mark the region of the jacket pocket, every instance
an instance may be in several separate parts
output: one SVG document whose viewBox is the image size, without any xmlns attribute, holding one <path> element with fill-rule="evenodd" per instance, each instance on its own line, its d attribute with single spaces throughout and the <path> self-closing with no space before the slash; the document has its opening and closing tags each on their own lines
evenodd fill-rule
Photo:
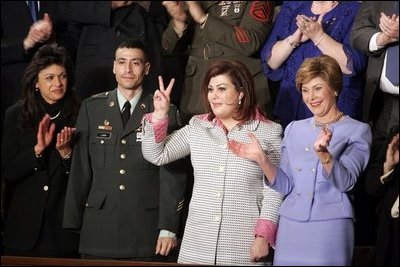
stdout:
<svg viewBox="0 0 400 267">
<path fill-rule="evenodd" d="M 86 207 L 87 208 L 101 209 L 102 208 L 106 198 L 106 194 L 103 190 L 99 189 L 94 189 L 90 191 L 89 196 L 87 200 Z"/>
<path fill-rule="evenodd" d="M 90 138 L 89 150 L 92 163 L 95 168 L 112 168 L 114 160 L 114 155 L 116 140 L 116 136 L 109 133 L 110 134 L 109 138 L 103 137 L 99 134 L 100 138 L 95 136 Z"/>
</svg>

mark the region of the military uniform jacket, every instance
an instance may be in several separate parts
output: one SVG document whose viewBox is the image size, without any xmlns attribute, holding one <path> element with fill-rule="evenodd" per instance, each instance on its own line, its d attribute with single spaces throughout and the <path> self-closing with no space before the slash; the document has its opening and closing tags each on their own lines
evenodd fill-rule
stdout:
<svg viewBox="0 0 400 267">
<path fill-rule="evenodd" d="M 149 163 L 143 158 L 141 148 L 141 122 L 143 115 L 153 110 L 153 102 L 152 95 L 143 93 L 124 130 L 117 99 L 117 89 L 91 97 L 83 102 L 77 121 L 77 140 L 72 161 L 70 179 L 68 184 L 64 217 L 64 228 L 80 230 L 80 253 L 104 257 L 122 258 L 147 257 L 154 256 L 159 229 L 165 229 L 176 233 L 179 221 L 179 214 L 182 204 L 181 199 L 184 192 L 184 183 L 180 180 L 181 176 L 169 172 Z M 176 125 L 175 117 L 171 115 L 170 119 L 173 125 Z"/>
<path fill-rule="evenodd" d="M 261 63 L 259 57 L 259 50 L 270 32 L 272 26 L 273 6 L 272 2 L 266 1 L 205 1 L 200 3 L 205 13 L 208 13 L 208 18 L 202 30 L 198 24 L 190 23 L 184 35 L 179 39 L 173 28 L 172 20 L 163 35 L 163 48 L 169 53 L 175 53 L 186 51 L 189 53 L 189 57 L 185 73 L 185 82 L 181 99 L 181 112 L 191 114 L 200 114 L 205 112 L 201 102 L 200 89 L 204 76 L 211 62 L 217 59 L 237 60 L 242 62 L 249 68 L 255 79 L 257 99 L 261 108 L 269 113 L 272 104 L 268 87 L 267 79 L 262 72 Z"/>
</svg>

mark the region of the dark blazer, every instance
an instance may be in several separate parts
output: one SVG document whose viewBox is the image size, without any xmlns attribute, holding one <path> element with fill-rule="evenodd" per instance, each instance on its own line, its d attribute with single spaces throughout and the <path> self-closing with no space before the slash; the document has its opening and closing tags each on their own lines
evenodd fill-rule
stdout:
<svg viewBox="0 0 400 267">
<path fill-rule="evenodd" d="M 382 70 L 386 52 L 386 48 L 381 49 L 372 53 L 369 50 L 369 43 L 372 36 L 376 33 L 381 31 L 379 25 L 380 13 L 383 12 L 388 15 L 393 13 L 393 7 L 394 1 L 382 1 L 378 2 L 374 1 L 362 1 L 359 11 L 354 22 L 350 40 L 352 46 L 357 49 L 365 53 L 368 57 L 368 65 L 366 77 L 366 84 L 364 93 L 363 110 L 363 119 L 366 123 L 371 120 L 376 120 L 380 112 L 376 110 L 371 111 L 371 107 L 378 108 L 382 107 L 379 102 L 375 102 L 381 99 L 382 92 L 379 88 L 380 77 Z"/>
<path fill-rule="evenodd" d="M 381 183 L 380 178 L 383 173 L 383 166 L 386 155 L 386 146 L 384 146 L 375 158 L 370 163 L 369 167 L 367 168 L 365 188 L 367 193 L 373 196 L 379 197 L 380 202 L 377 208 L 378 220 L 376 240 L 376 265 L 381 266 L 387 265 L 394 266 L 398 266 L 399 262 L 399 218 L 391 218 L 391 210 L 394 203 L 399 195 L 399 164 L 397 164 L 392 174 L 388 177 L 388 181 L 384 184 Z"/>
<path fill-rule="evenodd" d="M 1 1 L 1 120 L 3 120 L 6 108 L 14 104 L 20 95 L 21 87 L 21 82 L 23 74 L 31 59 L 32 55 L 36 52 L 40 45 L 33 48 L 26 52 L 23 47 L 23 41 L 28 34 L 30 27 L 33 23 L 29 8 L 25 1 Z M 57 1 L 40 1 L 40 7 L 39 18 L 43 18 L 44 13 L 48 13 L 52 20 L 57 42 L 61 45 L 66 46 L 72 57 L 75 53 L 77 39 L 79 34 L 76 28 L 70 27 L 60 19 L 58 5 Z"/>
<path fill-rule="evenodd" d="M 64 219 L 64 228 L 80 230 L 81 236 L 79 253 L 103 257 L 122 258 L 153 257 L 160 228 L 177 233 L 185 188 L 185 173 L 179 173 L 179 168 L 172 169 L 158 167 L 148 162 L 143 158 L 141 148 L 142 115 L 153 111 L 153 100 L 152 95 L 143 93 L 132 114 L 124 130 L 117 98 L 117 88 L 115 90 L 93 96 L 83 102 L 78 118 L 77 127 L 77 140 L 72 161 L 71 172 L 66 199 Z M 171 125 L 176 125 L 176 108 L 170 114 Z"/>
<path fill-rule="evenodd" d="M 62 229 L 62 224 L 64 201 L 68 178 L 69 163 L 62 160 L 53 142 L 45 151 L 43 157 L 38 159 L 34 153 L 34 147 L 37 142 L 37 129 L 23 129 L 20 118 L 21 108 L 18 103 L 8 109 L 6 115 L 2 146 L 2 176 L 6 182 L 12 189 L 11 199 L 6 214 L 5 222 L 4 243 L 6 250 L 26 250 L 45 249 L 40 245 L 52 247 L 46 249 L 58 251 L 55 255 L 63 256 L 73 252 L 77 253 L 79 239 L 77 234 Z M 52 241 L 47 240 L 52 237 Z"/>
<path fill-rule="evenodd" d="M 62 1 L 61 4 L 64 18 L 77 23 L 82 27 L 77 55 L 76 70 L 76 89 L 80 97 L 84 99 L 94 94 L 107 91 L 111 88 L 116 87 L 115 77 L 112 71 L 113 62 L 115 55 L 115 51 L 119 43 L 129 38 L 138 40 L 144 42 L 147 46 L 150 53 L 152 66 L 149 74 L 145 81 L 145 86 L 152 94 L 157 88 L 157 76 L 162 74 L 161 37 L 163 29 L 166 27 L 168 18 L 160 2 L 152 1 L 148 11 L 136 3 L 112 11 L 110 1 Z"/>
</svg>

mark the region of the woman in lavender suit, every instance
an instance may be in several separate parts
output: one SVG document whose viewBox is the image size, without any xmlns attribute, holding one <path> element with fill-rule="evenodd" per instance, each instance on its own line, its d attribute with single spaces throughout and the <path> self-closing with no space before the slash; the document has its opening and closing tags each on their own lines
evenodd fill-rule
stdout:
<svg viewBox="0 0 400 267">
<path fill-rule="evenodd" d="M 274 265 L 286 265 L 290 266 L 299 265 L 350 265 L 352 261 L 352 256 L 354 244 L 354 214 L 348 193 L 354 186 L 360 173 L 364 170 L 369 160 L 371 139 L 371 133 L 368 125 L 353 119 L 339 110 L 337 104 L 338 95 L 342 87 L 342 73 L 336 60 L 326 55 L 322 55 L 315 58 L 307 59 L 300 67 L 296 77 L 296 86 L 300 91 L 304 102 L 314 115 L 312 118 L 291 122 L 286 129 L 282 145 L 280 166 L 276 168 L 271 162 L 268 155 L 263 152 L 256 137 L 251 136 L 252 141 L 248 143 L 241 143 L 234 141 L 230 141 L 229 146 L 232 151 L 238 155 L 255 161 L 262 167 L 268 184 L 286 197 L 280 209 L 280 219 L 275 252 Z"/>
</svg>

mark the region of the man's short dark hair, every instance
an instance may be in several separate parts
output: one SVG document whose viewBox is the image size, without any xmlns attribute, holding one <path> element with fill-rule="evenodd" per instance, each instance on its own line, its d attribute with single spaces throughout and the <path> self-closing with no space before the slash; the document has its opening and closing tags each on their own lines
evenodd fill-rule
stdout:
<svg viewBox="0 0 400 267">
<path fill-rule="evenodd" d="M 133 39 L 128 39 L 123 41 L 118 45 L 117 49 L 125 48 L 134 49 L 139 49 L 143 51 L 146 63 L 147 62 L 151 61 L 150 60 L 149 52 L 147 48 L 144 44 L 143 42 Z"/>
</svg>

